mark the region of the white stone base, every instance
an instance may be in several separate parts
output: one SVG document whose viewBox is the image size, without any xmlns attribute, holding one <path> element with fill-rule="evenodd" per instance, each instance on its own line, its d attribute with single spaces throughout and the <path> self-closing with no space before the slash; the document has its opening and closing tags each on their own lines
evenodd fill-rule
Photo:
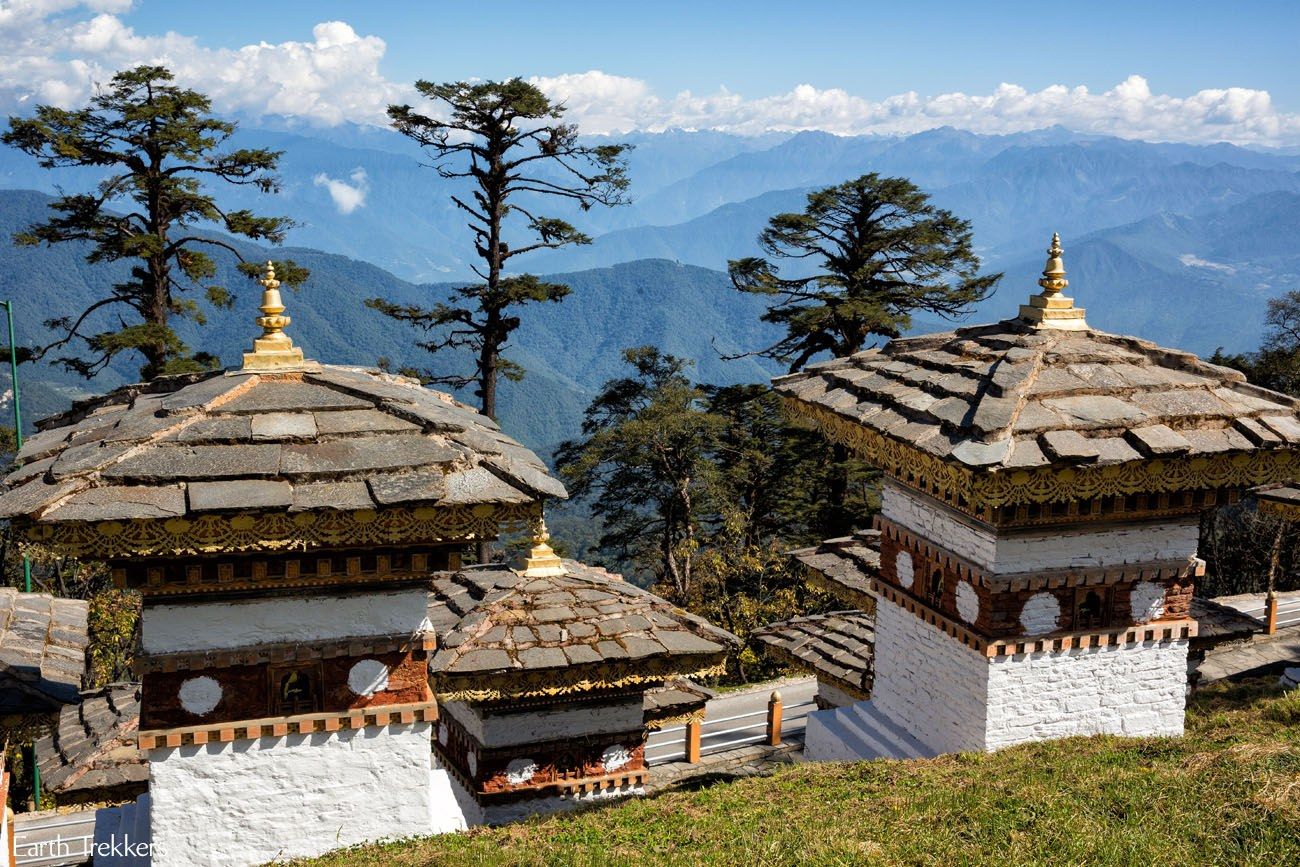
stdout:
<svg viewBox="0 0 1300 867">
<path fill-rule="evenodd" d="M 895 722 L 934 754 L 991 750 L 1015 744 L 1077 735 L 1174 736 L 1183 734 L 1187 677 L 1188 641 L 1156 642 L 987 658 L 896 605 L 881 598 L 876 613 L 875 677 L 872 701 L 851 706 L 876 719 Z M 817 714 L 810 715 L 807 738 L 813 744 L 812 755 L 829 757 L 843 751 L 856 755 L 862 751 L 853 738 L 842 748 L 821 742 L 853 727 L 840 708 L 820 714 L 841 714 L 824 725 Z"/>
<path fill-rule="evenodd" d="M 445 773 L 431 768 L 431 724 L 421 722 L 307 735 L 292 735 L 149 751 L 153 867 L 212 865 L 236 867 L 317 855 L 336 848 L 365 842 L 425 835 L 464 828 L 467 823 Z"/>
</svg>

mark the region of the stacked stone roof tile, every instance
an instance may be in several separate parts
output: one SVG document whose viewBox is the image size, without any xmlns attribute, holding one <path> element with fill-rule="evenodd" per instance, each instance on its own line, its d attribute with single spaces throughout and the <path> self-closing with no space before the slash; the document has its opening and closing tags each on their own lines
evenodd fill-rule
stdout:
<svg viewBox="0 0 1300 867">
<path fill-rule="evenodd" d="M 439 695 L 458 695 L 472 699 L 559 693 L 598 686 L 613 687 L 708 671 L 720 666 L 735 637 L 602 569 L 565 560 L 566 575 L 533 577 L 500 567 L 478 567 L 435 579 L 428 617 L 439 638 L 439 649 L 429 663 Z"/>
<path fill-rule="evenodd" d="M 1263 449 L 1300 444 L 1299 401 L 1249 384 L 1240 372 L 1206 363 L 1192 355 L 1136 338 L 1098 332 L 1041 330 L 1014 319 L 937 334 L 893 340 L 883 347 L 816 365 L 773 382 L 779 393 L 934 456 L 976 469 L 1021 469 L 1052 465 L 1102 465 L 1149 459 Z"/>
<path fill-rule="evenodd" d="M 873 680 L 874 634 L 874 615 L 858 610 L 847 610 L 822 615 L 806 616 L 771 624 L 755 632 L 754 636 L 787 663 L 810 670 L 819 677 L 839 687 L 857 698 L 866 698 L 870 693 Z"/>
<path fill-rule="evenodd" d="M 10 588 L 0 588 L 0 714 L 44 713 L 57 710 L 66 704 L 77 701 L 85 670 L 85 654 L 88 643 L 87 626 L 88 605 L 85 601 L 55 598 L 48 594 L 22 593 Z"/>
<path fill-rule="evenodd" d="M 143 786 L 148 781 L 148 766 L 136 743 L 140 714 L 140 688 L 137 683 L 112 685 L 84 696 L 80 704 L 63 708 L 54 731 L 37 741 L 35 748 L 45 790 L 56 794 L 97 793 L 122 787 Z"/>
<path fill-rule="evenodd" d="M 411 379 L 360 368 L 312 365 L 301 370 L 260 373 L 238 370 L 201 376 L 167 377 L 118 390 L 46 421 L 16 456 L 20 466 L 4 480 L 12 489 L 0 498 L 0 517 L 22 517 L 47 522 L 169 519 L 222 511 L 265 510 L 373 509 L 396 506 L 519 503 L 567 494 L 533 453 L 501 432 L 493 420 Z"/>
<path fill-rule="evenodd" d="M 870 588 L 870 578 L 880 567 L 880 531 L 876 530 L 856 531 L 852 536 L 825 540 L 816 546 L 791 551 L 790 555 L 807 568 L 810 580 L 836 597 L 866 610 L 874 609 L 874 597 Z"/>
</svg>

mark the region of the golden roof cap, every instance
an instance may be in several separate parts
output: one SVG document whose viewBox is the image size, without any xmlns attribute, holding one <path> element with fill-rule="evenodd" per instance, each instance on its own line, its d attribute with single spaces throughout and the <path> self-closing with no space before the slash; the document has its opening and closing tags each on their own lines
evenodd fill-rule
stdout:
<svg viewBox="0 0 1300 867">
<path fill-rule="evenodd" d="M 1030 297 L 1028 304 L 1020 306 L 1019 319 L 1035 328 L 1078 331 L 1089 329 L 1084 317 L 1085 310 L 1074 306 L 1073 299 L 1062 294 L 1069 284 L 1063 262 L 1059 233 L 1054 233 L 1048 253 L 1048 259 L 1038 282 L 1043 291 Z"/>
<path fill-rule="evenodd" d="M 265 276 L 259 281 L 264 288 L 260 310 L 262 314 L 254 320 L 263 330 L 262 336 L 254 340 L 254 350 L 243 354 L 243 370 L 271 370 L 304 365 L 303 351 L 295 346 L 284 330 L 291 322 L 291 318 L 284 315 L 285 306 L 279 290 L 280 282 L 276 277 L 272 261 L 267 261 Z"/>
</svg>

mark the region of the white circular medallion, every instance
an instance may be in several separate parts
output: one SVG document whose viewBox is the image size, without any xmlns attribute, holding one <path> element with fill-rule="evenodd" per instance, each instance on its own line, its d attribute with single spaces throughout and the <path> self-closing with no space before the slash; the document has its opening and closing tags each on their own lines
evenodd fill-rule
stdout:
<svg viewBox="0 0 1300 867">
<path fill-rule="evenodd" d="M 182 683 L 178 694 L 181 705 L 187 712 L 199 716 L 207 715 L 217 706 L 221 699 L 223 690 L 220 685 L 214 678 L 207 676 L 201 676 L 188 679 Z"/>
<path fill-rule="evenodd" d="M 518 758 L 509 762 L 506 768 L 506 778 L 508 783 L 514 785 L 525 783 L 532 779 L 538 769 L 537 763 L 530 758 Z"/>
<path fill-rule="evenodd" d="M 472 751 L 467 751 L 466 758 L 466 765 L 471 777 L 477 776 L 477 758 L 475 753 Z"/>
<path fill-rule="evenodd" d="M 1059 602 L 1055 596 L 1048 592 L 1039 592 L 1030 597 L 1024 604 L 1020 616 L 1020 623 L 1026 635 L 1039 635 L 1054 631 L 1057 627 L 1061 611 Z"/>
<path fill-rule="evenodd" d="M 978 594 L 974 587 L 967 581 L 962 580 L 958 583 L 956 591 L 956 603 L 957 613 L 963 621 L 969 624 L 975 622 L 979 615 L 980 609 L 980 602 Z"/>
<path fill-rule="evenodd" d="M 356 695 L 368 697 L 388 689 L 388 681 L 389 671 L 388 667 L 378 660 L 364 659 L 354 664 L 349 671 L 348 680 L 349 689 Z"/>
<path fill-rule="evenodd" d="M 602 765 L 607 772 L 613 772 L 626 765 L 630 762 L 632 757 L 627 747 L 621 744 L 615 744 L 607 747 L 603 752 L 601 758 Z"/>
<path fill-rule="evenodd" d="M 1130 607 L 1133 620 L 1137 623 L 1147 623 L 1161 616 L 1164 612 L 1165 598 L 1166 592 L 1164 586 L 1153 582 L 1144 581 L 1134 585 L 1130 594 Z"/>
<path fill-rule="evenodd" d="M 905 551 L 901 551 L 896 554 L 895 561 L 895 570 L 897 579 L 900 585 L 905 589 L 911 589 L 914 581 L 914 566 L 912 558 L 909 552 Z"/>
</svg>

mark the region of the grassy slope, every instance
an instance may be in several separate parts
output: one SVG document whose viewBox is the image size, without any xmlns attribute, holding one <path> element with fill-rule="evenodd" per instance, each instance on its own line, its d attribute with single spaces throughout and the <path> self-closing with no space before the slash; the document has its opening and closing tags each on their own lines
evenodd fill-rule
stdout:
<svg viewBox="0 0 1300 867">
<path fill-rule="evenodd" d="M 1300 864 L 1300 690 L 1281 697 L 1273 686 L 1215 686 L 1199 693 L 1188 710 L 1188 734 L 1182 739 L 1081 738 L 1014 748 L 991 755 L 959 755 L 928 761 L 792 766 L 770 776 L 671 792 L 613 807 L 464 834 L 344 851 L 309 864 L 338 867 L 369 865 L 520 865 L 725 864 L 762 865 L 892 863 L 951 864 Z"/>
</svg>

